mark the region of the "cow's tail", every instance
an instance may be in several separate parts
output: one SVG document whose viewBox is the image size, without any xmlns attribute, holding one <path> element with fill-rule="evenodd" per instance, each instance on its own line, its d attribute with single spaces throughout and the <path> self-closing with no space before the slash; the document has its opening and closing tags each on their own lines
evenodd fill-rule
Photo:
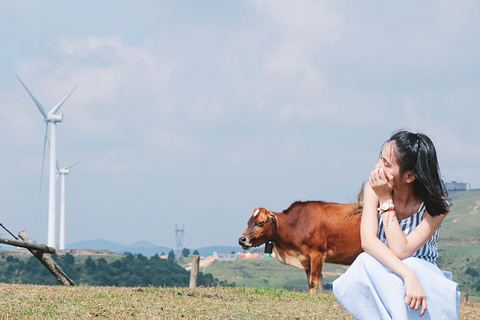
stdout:
<svg viewBox="0 0 480 320">
<path fill-rule="evenodd" d="M 363 210 L 364 191 L 364 189 L 365 183 L 362 183 L 362 186 L 360 191 L 357 197 L 356 202 L 356 206 L 353 214 L 355 215 L 358 214 L 362 214 Z"/>
</svg>

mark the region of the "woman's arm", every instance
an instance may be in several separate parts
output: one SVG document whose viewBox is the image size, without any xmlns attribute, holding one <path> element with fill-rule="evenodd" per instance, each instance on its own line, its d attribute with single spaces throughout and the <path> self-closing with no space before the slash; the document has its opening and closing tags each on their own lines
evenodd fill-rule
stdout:
<svg viewBox="0 0 480 320">
<path fill-rule="evenodd" d="M 387 215 L 382 216 L 387 240 L 389 247 L 399 259 L 404 259 L 411 256 L 427 242 L 441 225 L 444 218 L 445 218 L 446 214 L 438 215 L 433 217 L 426 212 L 423 219 L 416 228 L 406 236 L 403 233 L 397 219 L 393 219 L 393 221 L 389 221 L 386 224 Z"/>
<path fill-rule="evenodd" d="M 388 213 L 382 215 L 383 224 L 389 248 L 395 253 L 398 258 L 402 260 L 409 257 L 422 247 L 433 235 L 440 226 L 446 214 L 439 215 L 432 217 L 427 211 L 423 219 L 415 229 L 406 236 L 403 233 L 399 224 L 398 220 Z M 367 184 L 365 189 L 372 193 L 372 198 L 374 198 L 375 206 L 379 203 L 388 202 L 393 202 L 392 197 L 393 186 L 386 172 L 380 169 L 376 169 L 371 173 L 369 180 L 369 184 Z"/>
<path fill-rule="evenodd" d="M 391 250 L 382 242 L 378 238 L 378 221 L 377 214 L 378 198 L 371 187 L 367 183 L 364 193 L 364 206 L 361 223 L 361 239 L 363 250 L 374 257 L 384 265 L 402 278 L 404 282 L 406 294 L 405 301 L 408 305 L 416 310 L 422 307 L 421 315 L 423 315 L 427 309 L 426 296 L 414 272 L 399 259 L 395 253 Z"/>
<path fill-rule="evenodd" d="M 367 183 L 364 193 L 364 205 L 361 223 L 361 240 L 364 251 L 372 255 L 383 264 L 396 273 L 401 276 L 405 271 L 406 265 L 404 265 L 393 251 L 378 239 L 378 214 L 377 209 L 378 203 L 378 199 L 372 188 Z"/>
</svg>

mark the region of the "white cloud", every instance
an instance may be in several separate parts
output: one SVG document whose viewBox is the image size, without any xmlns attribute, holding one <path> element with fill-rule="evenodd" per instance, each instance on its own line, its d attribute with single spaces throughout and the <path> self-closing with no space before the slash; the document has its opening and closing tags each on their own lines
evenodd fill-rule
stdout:
<svg viewBox="0 0 480 320">
<path fill-rule="evenodd" d="M 132 129 L 123 127 L 129 121 L 135 121 L 139 115 L 144 116 L 149 113 L 144 108 L 152 109 L 158 106 L 153 101 L 167 89 L 174 66 L 173 62 L 166 62 L 159 56 L 153 53 L 146 47 L 138 47 L 125 45 L 119 35 L 113 35 L 109 37 L 61 37 L 56 58 L 64 62 L 60 64 L 46 63 L 32 68 L 33 61 L 19 66 L 21 70 L 29 69 L 30 77 L 39 78 L 43 74 L 48 74 L 53 78 L 48 81 L 48 88 L 53 88 L 57 91 L 65 87 L 65 83 L 71 84 L 75 83 L 79 85 L 77 90 L 68 101 L 69 106 L 65 110 L 66 117 L 72 120 L 71 125 L 76 132 L 88 136 L 115 136 L 119 130 Z M 41 84 L 36 84 L 37 91 L 43 90 Z"/>
<path fill-rule="evenodd" d="M 477 116 L 472 117 L 469 106 L 462 105 L 462 98 L 459 97 L 460 92 L 452 92 L 443 93 L 437 93 L 433 99 L 431 95 L 426 95 L 420 98 L 414 98 L 406 99 L 404 109 L 408 119 L 409 129 L 427 134 L 433 141 L 436 147 L 439 158 L 441 169 L 445 179 L 450 180 L 461 180 L 466 182 L 479 181 L 480 175 L 478 168 L 478 163 L 480 163 L 480 142 L 474 138 L 480 135 L 479 127 L 480 121 Z M 472 130 L 464 131 L 466 124 Z M 471 121 L 478 123 L 476 125 L 471 125 Z M 475 187 L 478 182 L 473 182 Z"/>
<path fill-rule="evenodd" d="M 292 77 L 300 73 L 315 90 L 320 90 L 323 81 L 320 71 L 314 67 L 322 54 L 322 50 L 326 50 L 339 39 L 341 20 L 326 1 L 312 1 L 280 2 L 265 0 L 260 0 L 255 2 L 259 11 L 263 13 L 270 20 L 272 36 L 278 38 L 278 42 L 267 55 L 266 71 L 274 76 Z"/>
<path fill-rule="evenodd" d="M 22 108 L 18 102 L 18 100 L 23 100 L 27 101 L 26 97 L 17 97 L 15 98 L 1 91 L 0 92 L 0 100 L 2 103 L 0 110 L 0 141 L 4 141 L 4 143 L 10 143 L 14 141 L 18 144 L 27 143 L 30 139 L 35 138 L 37 129 L 40 125 L 44 126 L 41 120 L 41 114 L 37 111 L 35 106 L 32 101 L 31 109 Z M 37 117 L 30 116 L 32 114 Z"/>
<path fill-rule="evenodd" d="M 448 35 L 453 37 L 457 37 L 467 28 L 471 28 L 471 24 L 472 20 L 477 20 L 478 18 L 477 14 L 480 8 L 479 2 L 474 0 L 464 0 L 452 2 L 447 0 L 437 1 L 437 5 L 434 7 L 436 15 L 435 27 L 444 35 Z"/>
<path fill-rule="evenodd" d="M 272 29 L 279 33 L 286 38 L 301 43 L 306 47 L 317 47 L 318 45 L 331 44 L 339 39 L 338 28 L 341 24 L 341 20 L 334 8 L 335 3 L 327 1 L 317 1 L 305 0 L 293 2 L 283 1 L 280 2 L 271 0 L 259 0 L 254 2 L 260 12 L 266 15 L 273 25 Z"/>
</svg>

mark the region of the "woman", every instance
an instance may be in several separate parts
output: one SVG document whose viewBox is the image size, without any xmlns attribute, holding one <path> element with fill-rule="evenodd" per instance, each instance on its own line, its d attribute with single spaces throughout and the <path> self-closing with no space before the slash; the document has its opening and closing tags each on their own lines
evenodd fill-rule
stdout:
<svg viewBox="0 0 480 320">
<path fill-rule="evenodd" d="M 364 207 L 361 224 L 361 240 L 364 253 L 360 254 L 347 271 L 333 283 L 334 293 L 341 305 L 357 319 L 428 319 L 458 319 L 460 295 L 455 282 L 451 281 L 451 273 L 444 272 L 436 266 L 435 261 L 438 256 L 436 242 L 442 222 L 449 211 L 446 189 L 441 179 L 435 148 L 432 142 L 426 135 L 402 131 L 398 131 L 384 145 L 377 163 L 364 190 Z"/>
</svg>

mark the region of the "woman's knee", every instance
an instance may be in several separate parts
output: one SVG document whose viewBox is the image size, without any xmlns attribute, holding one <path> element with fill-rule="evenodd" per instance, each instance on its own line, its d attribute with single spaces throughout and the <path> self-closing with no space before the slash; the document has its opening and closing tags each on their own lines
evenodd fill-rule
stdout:
<svg viewBox="0 0 480 320">
<path fill-rule="evenodd" d="M 369 265 L 373 263 L 379 263 L 378 260 L 371 255 L 365 252 L 361 252 L 363 253 L 359 254 L 354 262 L 355 263 Z"/>
</svg>

